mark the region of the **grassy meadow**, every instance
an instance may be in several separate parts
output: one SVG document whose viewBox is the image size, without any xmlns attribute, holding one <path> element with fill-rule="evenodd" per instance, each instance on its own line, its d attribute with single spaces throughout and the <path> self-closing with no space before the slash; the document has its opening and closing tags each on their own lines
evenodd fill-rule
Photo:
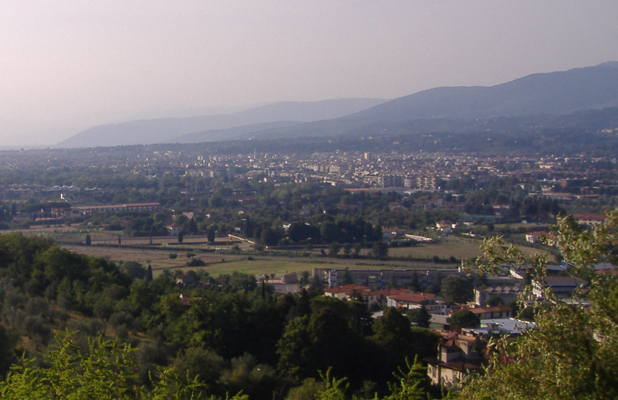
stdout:
<svg viewBox="0 0 618 400">
<path fill-rule="evenodd" d="M 481 255 L 479 248 L 482 242 L 481 240 L 463 239 L 465 240 L 454 240 L 444 241 L 434 244 L 421 244 L 411 247 L 389 248 L 389 256 L 398 257 L 411 257 L 414 259 L 426 258 L 428 260 L 435 256 L 448 259 L 452 256 L 457 259 L 468 260 L 472 260 Z M 530 247 L 520 246 L 525 255 L 531 255 L 537 253 L 548 253 L 545 251 Z M 553 256 L 549 256 L 547 260 L 553 260 Z"/>
</svg>

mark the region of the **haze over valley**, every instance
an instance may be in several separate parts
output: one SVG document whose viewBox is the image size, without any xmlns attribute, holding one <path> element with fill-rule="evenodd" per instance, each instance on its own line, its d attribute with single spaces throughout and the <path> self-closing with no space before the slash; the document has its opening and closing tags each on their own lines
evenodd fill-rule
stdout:
<svg viewBox="0 0 618 400">
<path fill-rule="evenodd" d="M 389 101 L 373 99 L 346 99 L 305 103 L 281 103 L 249 109 L 231 114 L 171 119 L 141 120 L 90 128 L 58 144 L 57 147 L 88 147 L 164 143 L 193 143 L 243 139 L 296 138 L 306 136 L 331 136 L 359 134 L 374 135 L 382 133 L 385 126 L 394 124 L 410 126 L 409 133 L 414 134 L 439 131 L 450 132 L 464 132 L 470 129 L 471 122 L 495 117 L 554 116 L 590 110 L 618 107 L 618 62 L 607 62 L 597 66 L 557 72 L 531 75 L 506 83 L 490 87 L 449 87 L 431 89 Z"/>
<path fill-rule="evenodd" d="M 206 399 L 211 400 L 618 399 L 618 50 L 617 0 L 465 0 L 368 0 L 294 1 L 284 0 L 60 2 L 6 0 L 0 6 L 0 89 L 0 398 L 5 399 Z"/>
<path fill-rule="evenodd" d="M 513 108 L 502 102 L 493 107 L 480 103 L 527 82 L 517 82 L 521 77 L 590 67 L 618 59 L 618 29 L 613 18 L 618 12 L 618 4 L 610 0 L 552 2 L 527 0 L 515 3 L 395 1 L 386 5 L 368 1 L 292 5 L 282 0 L 271 0 L 253 6 L 235 2 L 223 5 L 207 2 L 192 3 L 177 7 L 164 0 L 155 0 L 149 8 L 137 1 L 100 5 L 53 5 L 37 0 L 31 9 L 10 0 L 3 9 L 7 21 L 0 29 L 4 61 L 0 66 L 0 146 L 54 146 L 60 143 L 73 146 L 163 142 L 188 134 L 218 130 L 201 136 L 206 140 L 247 135 L 261 130 L 288 127 L 288 123 L 331 120 L 378 104 L 358 104 L 348 109 L 333 105 L 331 112 L 305 119 L 283 112 L 279 115 L 196 126 L 184 121 L 175 133 L 163 133 L 162 128 L 173 118 L 232 115 L 240 111 L 284 104 L 315 104 L 342 99 L 399 99 L 410 119 L 464 116 L 480 106 L 487 108 L 480 116 L 512 115 Z M 119 137 L 80 143 L 76 134 L 105 125 L 118 125 L 119 129 L 140 120 L 161 120 L 151 130 L 152 139 L 119 133 Z M 441 94 L 434 89 L 461 87 L 454 101 L 468 95 L 469 105 L 457 111 L 455 103 L 442 101 L 441 109 L 426 107 Z M 582 108 L 568 107 L 545 111 L 533 109 L 537 101 L 551 98 L 529 98 L 527 109 L 515 106 L 515 115 L 539 113 L 565 114 Z M 349 127 L 336 123 L 337 127 L 315 129 L 315 134 L 334 134 Z M 263 123 L 275 124 L 225 133 L 220 130 Z M 290 136 L 313 134 L 313 127 L 298 127 Z M 514 101 L 525 100 L 512 91 Z M 560 93 L 548 87 L 548 96 Z M 202 140 L 195 136 L 181 140 Z"/>
</svg>

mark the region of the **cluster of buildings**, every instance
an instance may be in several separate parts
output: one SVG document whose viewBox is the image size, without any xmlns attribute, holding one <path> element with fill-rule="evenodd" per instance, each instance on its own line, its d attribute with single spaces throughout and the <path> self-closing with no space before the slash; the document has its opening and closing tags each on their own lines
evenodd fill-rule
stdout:
<svg viewBox="0 0 618 400">
<path fill-rule="evenodd" d="M 75 207 L 69 208 L 72 215 L 88 215 L 94 212 L 152 212 L 162 208 L 159 202 L 145 202 L 143 203 L 115 204 L 109 205 L 85 206 Z"/>
<path fill-rule="evenodd" d="M 35 211 L 17 213 L 11 218 L 16 221 L 42 221 L 55 222 L 63 218 L 89 215 L 96 212 L 107 213 L 132 212 L 153 212 L 162 208 L 159 202 L 130 203 L 86 206 L 72 206 L 68 203 L 59 202 L 48 209 L 39 209 Z"/>
<path fill-rule="evenodd" d="M 305 155 L 270 152 L 242 154 L 201 154 L 199 149 L 186 148 L 181 151 L 142 148 L 117 150 L 95 149 L 71 152 L 41 151 L 35 156 L 29 151 L 22 154 L 7 154 L 7 164 L 2 168 L 15 169 L 45 165 L 50 173 L 67 165 L 73 165 L 85 171 L 104 168 L 129 174 L 144 185 L 154 188 L 168 175 L 180 179 L 195 177 L 272 183 L 276 186 L 288 183 L 311 182 L 342 187 L 354 193 L 365 191 L 393 191 L 403 193 L 418 191 L 440 192 L 444 197 L 415 201 L 414 209 L 461 209 L 462 203 L 456 200 L 495 177 L 512 178 L 522 190 L 566 202 L 578 199 L 592 200 L 618 191 L 618 180 L 615 173 L 616 159 L 591 159 L 585 156 L 565 157 L 502 156 L 498 157 L 482 157 L 463 154 L 430 153 L 378 153 L 336 150 Z M 122 189 L 113 186 L 88 188 L 75 186 L 28 184 L 0 184 L 0 200 L 19 202 L 33 199 L 51 201 L 65 201 L 79 204 L 113 198 L 114 192 Z M 235 189 L 229 197 L 236 204 L 249 207 L 256 202 L 257 190 L 253 188 Z M 182 199 L 193 200 L 199 196 L 213 196 L 212 188 L 195 185 L 181 190 Z M 96 208 L 101 211 L 118 209 L 118 204 L 98 207 L 74 207 L 75 212 L 90 213 Z M 511 204 L 493 204 L 495 216 L 509 215 Z M 299 215 L 312 215 L 319 211 L 305 204 Z M 389 210 L 410 209 L 411 204 L 389 204 Z M 489 215 L 484 217 L 485 222 L 492 222 Z M 147 200 L 160 200 L 153 197 Z"/>
<path fill-rule="evenodd" d="M 514 177 L 539 193 L 551 192 L 552 196 L 569 199 L 576 195 L 596 195 L 603 188 L 618 187 L 615 175 L 607 167 L 616 164 L 617 159 L 593 158 L 583 155 L 566 157 L 504 156 L 489 157 L 446 153 L 406 153 L 395 151 L 385 153 L 335 150 L 304 155 L 275 152 L 256 152 L 233 154 L 215 154 L 199 151 L 203 147 L 190 146 L 177 150 L 169 150 L 144 147 L 113 149 L 100 148 L 79 150 L 30 150 L 26 152 L 5 154 L 6 164 L 3 168 L 14 169 L 44 165 L 49 169 L 59 169 L 71 165 L 94 169 L 101 167 L 117 170 L 124 169 L 149 179 L 157 179 L 172 171 L 175 175 L 179 170 L 183 170 L 185 176 L 216 178 L 234 178 L 265 181 L 279 183 L 314 181 L 340 186 L 413 189 L 427 191 L 439 190 L 444 181 L 455 179 L 483 181 L 495 176 Z M 80 188 L 0 186 L 0 198 L 12 199 L 51 190 L 65 192 Z"/>
<path fill-rule="evenodd" d="M 402 154 L 394 152 L 386 154 L 336 151 L 327 153 L 316 153 L 308 157 L 271 153 L 231 156 L 199 156 L 186 166 L 186 174 L 212 177 L 235 176 L 276 182 L 293 180 L 297 182 L 310 181 L 323 182 L 338 186 L 413 189 L 427 191 L 437 191 L 444 180 L 460 179 L 486 180 L 493 176 L 514 177 L 540 192 L 554 191 L 556 195 L 594 194 L 599 187 L 618 186 L 618 182 L 608 178 L 607 171 L 581 167 L 592 160 L 583 157 L 561 157 L 539 158 L 518 156 L 514 157 L 481 157 L 451 154 Z M 597 160 L 612 163 L 617 160 Z"/>
<path fill-rule="evenodd" d="M 329 283 L 336 285 L 325 289 L 325 296 L 346 300 L 361 300 L 374 309 L 380 309 L 384 307 L 394 307 L 401 310 L 426 310 L 431 316 L 429 327 L 440 335 L 436 356 L 423 359 L 427 364 L 427 374 L 433 384 L 449 387 L 464 382 L 468 374 L 480 372 L 488 363 L 488 354 L 486 350 L 487 338 L 493 335 L 507 334 L 511 336 L 516 336 L 536 327 L 535 323 L 516 319 L 512 308 L 505 304 L 521 298 L 526 274 L 519 269 L 504 267 L 505 275 L 488 277 L 486 285 L 475 288 L 473 300 L 466 304 L 454 304 L 433 293 L 418 292 L 408 289 L 382 288 L 380 284 L 386 281 L 392 283 L 409 284 L 412 276 L 415 284 L 425 288 L 433 280 L 449 274 L 461 274 L 458 270 L 427 271 L 421 276 L 418 271 L 406 270 L 374 270 L 373 274 L 368 270 L 321 270 L 313 272 L 329 278 Z M 562 274 L 567 266 L 548 267 L 548 274 L 543 281 L 533 279 L 533 289 L 529 299 L 531 305 L 533 299 L 544 300 L 546 289 L 550 288 L 559 299 L 569 299 L 577 288 L 585 287 L 586 282 L 580 279 Z M 470 328 L 459 328 L 451 326 L 451 316 L 463 310 L 467 310 L 478 317 L 481 326 Z M 360 283 L 336 286 L 344 276 L 347 281 L 353 280 Z M 362 281 L 371 283 L 375 286 L 361 285 Z M 379 317 L 382 313 L 376 313 L 373 317 Z"/>
<path fill-rule="evenodd" d="M 431 314 L 430 328 L 440 334 L 436 356 L 423 359 L 427 364 L 427 373 L 433 385 L 442 385 L 448 387 L 459 384 L 464 381 L 468 374 L 478 372 L 489 363 L 486 350 L 487 337 L 494 334 L 500 335 L 506 333 L 515 336 L 535 327 L 534 323 L 513 319 L 513 308 L 506 306 L 481 306 L 477 304 L 451 304 L 435 294 L 430 293 L 416 292 L 406 289 L 394 289 L 372 290 L 368 287 L 353 285 L 325 289 L 325 296 L 341 299 L 361 299 L 369 305 L 374 305 L 378 307 L 393 307 L 406 310 L 413 310 L 424 309 Z M 453 314 L 466 309 L 477 316 L 481 322 L 480 328 L 451 329 L 450 318 Z M 373 317 L 379 317 L 383 314 L 379 312 Z"/>
</svg>

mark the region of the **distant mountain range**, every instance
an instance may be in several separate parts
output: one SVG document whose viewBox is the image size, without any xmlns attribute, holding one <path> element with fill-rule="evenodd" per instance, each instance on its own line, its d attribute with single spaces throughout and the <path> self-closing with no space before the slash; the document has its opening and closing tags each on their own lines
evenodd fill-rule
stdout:
<svg viewBox="0 0 618 400">
<path fill-rule="evenodd" d="M 167 143 L 197 143 L 229 140 L 234 138 L 241 137 L 257 132 L 280 128 L 287 128 L 301 124 L 303 122 L 293 121 L 278 121 L 274 122 L 270 122 L 246 125 L 225 129 L 216 129 L 199 132 L 191 133 L 175 137 L 167 141 Z"/>
<path fill-rule="evenodd" d="M 189 143 L 195 140 L 199 142 L 225 140 L 239 135 L 271 128 L 336 118 L 358 112 L 384 102 L 384 99 L 336 99 L 313 102 L 281 102 L 223 115 L 209 115 L 181 118 L 170 118 L 139 120 L 116 124 L 101 125 L 83 131 L 59 143 L 57 147 L 67 148 L 82 147 L 100 147 L 124 145 L 178 142 Z M 231 129 L 230 133 L 225 133 L 226 129 Z"/>
<path fill-rule="evenodd" d="M 60 143 L 58 147 L 83 147 L 162 143 L 190 143 L 238 139 L 296 138 L 309 136 L 370 135 L 376 136 L 391 132 L 415 134 L 433 132 L 462 132 L 538 128 L 548 124 L 586 125 L 595 121 L 588 118 L 585 124 L 576 112 L 618 107 L 618 62 L 609 62 L 596 66 L 557 72 L 530 75 L 507 83 L 489 87 L 444 87 L 427 90 L 389 101 L 373 99 L 348 99 L 309 103 L 279 103 L 227 115 L 134 121 L 115 125 L 103 125 L 86 130 Z"/>
<path fill-rule="evenodd" d="M 292 128 L 276 129 L 255 133 L 252 138 L 265 138 L 340 135 L 349 134 L 381 134 L 385 125 L 400 124 L 416 127 L 411 133 L 461 131 L 478 119 L 538 115 L 562 115 L 585 110 L 618 107 L 618 62 L 609 62 L 598 66 L 575 69 L 567 71 L 531 75 L 506 83 L 490 87 L 444 87 L 431 89 L 389 101 L 366 110 L 342 118 L 299 125 Z"/>
</svg>

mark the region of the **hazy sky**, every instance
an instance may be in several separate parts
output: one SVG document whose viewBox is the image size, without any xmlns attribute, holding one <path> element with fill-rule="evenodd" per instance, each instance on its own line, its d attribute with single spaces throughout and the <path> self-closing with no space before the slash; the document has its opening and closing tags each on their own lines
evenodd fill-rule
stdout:
<svg viewBox="0 0 618 400">
<path fill-rule="evenodd" d="M 571 69 L 618 59 L 618 0 L 265 0 L 174 1 L 152 0 L 93 1 L 3 0 L 0 6 L 0 146 L 29 144 L 40 145 L 53 144 L 93 125 L 147 117 L 183 116 L 234 107 L 286 100 L 307 101 L 352 97 L 395 98 L 437 86 L 494 85 L 532 73 Z"/>
</svg>

